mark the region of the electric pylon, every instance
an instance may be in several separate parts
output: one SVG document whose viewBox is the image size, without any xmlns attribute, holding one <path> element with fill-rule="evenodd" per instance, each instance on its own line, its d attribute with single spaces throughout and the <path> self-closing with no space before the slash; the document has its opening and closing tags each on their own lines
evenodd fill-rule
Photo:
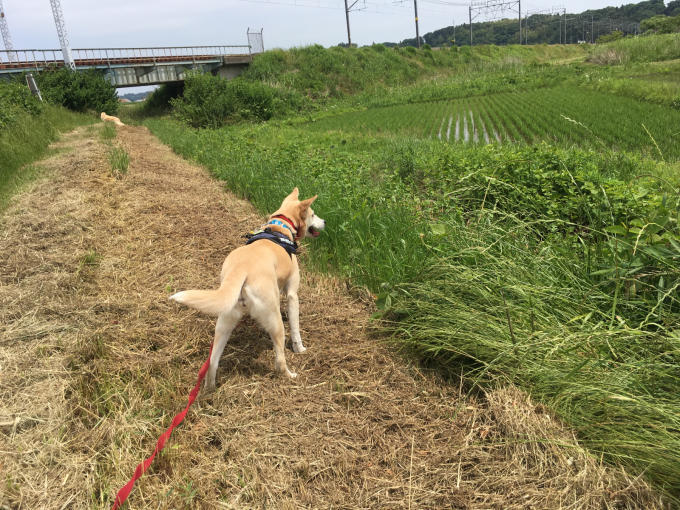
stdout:
<svg viewBox="0 0 680 510">
<path fill-rule="evenodd" d="M 60 0 L 50 0 L 50 2 L 57 31 L 62 51 L 65 66 L 74 71 L 77 69 L 71 55 L 71 51 L 65 24 L 63 13 L 61 7 Z"/>
<path fill-rule="evenodd" d="M 0 0 L 0 31 L 4 44 L 5 49 L 8 50 L 7 57 L 10 62 L 16 60 L 16 56 L 13 50 L 14 50 L 8 25 L 6 15 L 2 1 Z"/>
</svg>

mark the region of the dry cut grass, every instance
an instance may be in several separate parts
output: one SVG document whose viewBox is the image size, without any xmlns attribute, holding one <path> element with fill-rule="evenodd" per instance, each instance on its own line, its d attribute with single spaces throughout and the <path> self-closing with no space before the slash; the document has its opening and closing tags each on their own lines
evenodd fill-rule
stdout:
<svg viewBox="0 0 680 510">
<path fill-rule="evenodd" d="M 131 157 L 127 175 L 114 177 L 108 169 L 106 148 L 92 129 L 79 129 L 60 142 L 70 150 L 42 162 L 49 175 L 17 198 L 0 221 L 0 508 L 106 508 L 178 410 L 182 408 L 212 339 L 212 320 L 170 303 L 166 296 L 178 289 L 215 287 L 223 256 L 243 241 L 242 234 L 263 222 L 250 205 L 224 191 L 200 169 L 178 158 L 142 128 L 123 127 L 116 139 Z M 394 355 L 366 333 L 369 306 L 348 296 L 346 285 L 331 278 L 305 273 L 301 295 L 301 325 L 308 352 L 288 355 L 290 366 L 301 375 L 294 382 L 274 375 L 272 353 L 263 333 L 248 320 L 238 327 L 222 358 L 216 393 L 201 396 L 128 500 L 132 508 L 662 508 L 659 499 L 643 481 L 603 466 L 584 452 L 570 432 L 518 390 L 505 387 L 475 399 Z"/>
</svg>

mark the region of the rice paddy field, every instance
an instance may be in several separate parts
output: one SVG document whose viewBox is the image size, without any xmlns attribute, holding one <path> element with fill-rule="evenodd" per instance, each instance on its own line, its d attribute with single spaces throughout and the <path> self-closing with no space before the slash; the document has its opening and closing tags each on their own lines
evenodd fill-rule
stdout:
<svg viewBox="0 0 680 510">
<path fill-rule="evenodd" d="M 651 157 L 676 160 L 680 155 L 680 111 L 627 98 L 576 87 L 559 87 L 487 95 L 447 101 L 392 106 L 347 113 L 314 122 L 309 128 L 319 131 L 343 131 L 399 134 L 448 142 L 483 144 L 516 142 L 533 143 L 544 141 L 557 144 L 640 152 Z"/>
</svg>

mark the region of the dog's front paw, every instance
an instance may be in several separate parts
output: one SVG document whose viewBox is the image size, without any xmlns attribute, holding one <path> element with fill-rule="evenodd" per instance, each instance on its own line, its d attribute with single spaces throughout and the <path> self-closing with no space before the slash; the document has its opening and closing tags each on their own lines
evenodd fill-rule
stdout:
<svg viewBox="0 0 680 510">
<path fill-rule="evenodd" d="M 207 393 L 211 393 L 215 391 L 216 387 L 215 382 L 213 379 L 212 381 L 209 379 L 205 379 L 203 387 L 203 392 Z"/>
</svg>

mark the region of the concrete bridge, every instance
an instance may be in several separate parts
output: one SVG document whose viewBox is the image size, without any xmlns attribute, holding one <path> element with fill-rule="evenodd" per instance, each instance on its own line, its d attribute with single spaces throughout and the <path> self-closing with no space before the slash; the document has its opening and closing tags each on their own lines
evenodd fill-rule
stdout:
<svg viewBox="0 0 680 510">
<path fill-rule="evenodd" d="M 187 71 L 194 70 L 216 74 L 229 79 L 239 75 L 252 61 L 253 55 L 262 51 L 262 45 L 248 45 L 125 48 L 93 48 L 71 49 L 71 54 L 77 70 L 98 69 L 103 72 L 107 80 L 117 87 L 127 87 L 183 81 Z M 28 50 L 0 50 L 0 78 L 31 71 L 38 72 L 46 69 L 64 67 L 64 59 L 61 49 L 30 49 Z"/>
</svg>

